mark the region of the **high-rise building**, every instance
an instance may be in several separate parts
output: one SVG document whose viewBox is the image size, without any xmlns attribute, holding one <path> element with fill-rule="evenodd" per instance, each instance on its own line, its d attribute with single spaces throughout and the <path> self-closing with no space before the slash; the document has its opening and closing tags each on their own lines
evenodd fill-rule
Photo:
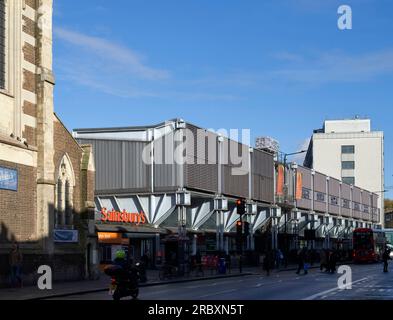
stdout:
<svg viewBox="0 0 393 320">
<path fill-rule="evenodd" d="M 304 165 L 315 170 L 341 180 L 345 183 L 351 184 L 379 195 L 378 207 L 381 213 L 381 224 L 384 224 L 384 133 L 380 131 L 371 131 L 371 119 L 361 119 L 357 118 L 350 120 L 326 120 L 322 129 L 315 130 L 310 142 Z"/>
</svg>

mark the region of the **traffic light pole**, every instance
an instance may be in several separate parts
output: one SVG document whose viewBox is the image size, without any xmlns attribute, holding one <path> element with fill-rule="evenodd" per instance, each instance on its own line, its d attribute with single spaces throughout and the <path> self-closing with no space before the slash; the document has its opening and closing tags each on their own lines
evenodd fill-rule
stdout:
<svg viewBox="0 0 393 320">
<path fill-rule="evenodd" d="M 240 218 L 240 220 L 242 228 L 242 232 L 240 237 L 239 254 L 239 271 L 241 275 L 243 267 L 243 265 L 242 267 L 243 253 L 243 215 L 241 215 Z"/>
</svg>

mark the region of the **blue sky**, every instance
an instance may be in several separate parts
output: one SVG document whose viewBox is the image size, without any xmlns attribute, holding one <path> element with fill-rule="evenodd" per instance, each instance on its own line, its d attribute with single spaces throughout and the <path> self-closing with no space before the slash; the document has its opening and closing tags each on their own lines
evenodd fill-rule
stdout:
<svg viewBox="0 0 393 320">
<path fill-rule="evenodd" d="M 217 129 L 250 128 L 252 137 L 267 135 L 279 139 L 283 152 L 291 152 L 300 149 L 314 129 L 321 127 L 325 119 L 352 118 L 356 115 L 371 117 L 373 129 L 385 131 L 386 185 L 393 186 L 391 160 L 393 156 L 392 138 L 393 100 L 393 2 L 389 0 L 183 0 L 115 0 L 82 0 L 76 5 L 76 0 L 55 0 L 54 5 L 54 68 L 57 81 L 55 92 L 55 109 L 69 129 L 79 128 L 152 124 L 179 117 L 203 127 Z M 353 12 L 353 30 L 340 31 L 337 27 L 337 8 L 343 4 L 351 5 Z"/>
</svg>

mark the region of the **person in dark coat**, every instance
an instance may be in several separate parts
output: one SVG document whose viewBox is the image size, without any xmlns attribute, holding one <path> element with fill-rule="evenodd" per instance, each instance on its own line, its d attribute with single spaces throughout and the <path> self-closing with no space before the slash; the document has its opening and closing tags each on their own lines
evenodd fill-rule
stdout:
<svg viewBox="0 0 393 320">
<path fill-rule="evenodd" d="M 266 272 L 268 277 L 269 275 L 270 277 L 271 264 L 272 266 L 271 253 L 269 252 L 267 252 L 264 257 L 263 264 L 263 268 Z"/>
<path fill-rule="evenodd" d="M 332 275 L 333 274 L 337 271 L 336 270 L 338 259 L 338 255 L 336 251 L 331 251 L 329 255 L 329 271 Z"/>
<path fill-rule="evenodd" d="M 382 272 L 386 273 L 388 272 L 389 260 L 391 260 L 390 255 L 391 251 L 387 248 L 385 248 L 385 250 L 382 256 L 383 261 L 384 265 L 384 271 Z"/>
<path fill-rule="evenodd" d="M 297 274 L 299 275 L 302 269 L 303 270 L 304 270 L 306 254 L 306 252 L 305 248 L 299 250 L 297 255 L 298 263 L 298 269 L 296 273 Z"/>
</svg>

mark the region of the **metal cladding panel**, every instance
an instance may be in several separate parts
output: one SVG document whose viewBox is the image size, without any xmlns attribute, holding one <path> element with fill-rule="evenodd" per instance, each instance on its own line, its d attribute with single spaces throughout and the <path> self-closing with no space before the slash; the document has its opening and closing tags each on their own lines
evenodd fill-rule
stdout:
<svg viewBox="0 0 393 320">
<path fill-rule="evenodd" d="M 78 139 L 78 142 L 84 144 L 91 144 L 93 147 L 94 158 L 96 171 L 95 180 L 96 192 L 109 192 L 112 190 L 133 190 L 138 193 L 149 190 L 150 172 L 150 166 L 143 163 L 142 158 L 142 152 L 147 143 L 143 142 L 124 141 L 106 140 Z"/>
<path fill-rule="evenodd" d="M 342 195 L 342 198 L 345 199 L 350 200 L 351 198 L 351 189 L 350 185 L 344 183 L 343 182 L 341 191 Z"/>
<path fill-rule="evenodd" d="M 327 179 L 326 181 L 326 176 L 320 173 L 315 173 L 314 182 L 314 187 L 316 192 L 319 192 L 326 193 L 326 185 Z"/>
<path fill-rule="evenodd" d="M 338 197 L 340 196 L 340 181 L 336 179 L 330 178 L 329 183 L 329 194 L 333 196 Z"/>
<path fill-rule="evenodd" d="M 223 172 L 222 179 L 222 184 L 223 194 L 231 196 L 248 198 L 249 194 L 249 158 L 250 156 L 249 147 L 232 140 L 225 139 L 223 145 L 223 160 L 225 164 L 222 167 Z"/>
<path fill-rule="evenodd" d="M 371 193 L 366 191 L 363 191 L 362 196 L 362 204 L 366 205 L 370 207 L 371 207 Z"/>
<path fill-rule="evenodd" d="M 122 189 L 122 145 L 121 141 L 97 140 L 91 140 L 79 139 L 79 142 L 85 144 L 91 144 L 93 147 L 95 166 L 96 171 L 95 178 L 95 185 L 96 191 L 118 189 Z"/>
<path fill-rule="evenodd" d="M 317 201 L 314 201 L 314 210 L 320 212 L 326 212 L 326 203 L 321 202 Z"/>
<path fill-rule="evenodd" d="M 377 208 L 378 206 L 378 200 L 379 198 L 377 194 L 373 194 L 372 197 L 372 206 L 373 208 Z"/>
<path fill-rule="evenodd" d="M 186 140 L 186 146 L 185 151 L 186 159 L 186 163 L 184 167 L 184 183 L 186 188 L 194 189 L 211 192 L 218 193 L 218 144 L 217 135 L 206 130 L 198 128 L 192 125 L 188 124 L 185 136 Z"/>
<path fill-rule="evenodd" d="M 303 183 L 303 187 L 308 189 L 311 190 L 312 188 L 312 174 L 311 170 L 304 167 L 299 166 L 297 171 L 301 173 L 303 177 L 302 179 Z"/>
<path fill-rule="evenodd" d="M 248 198 L 249 176 L 248 174 L 244 175 L 234 175 L 232 171 L 233 169 L 232 167 L 225 165 L 227 166 L 223 166 L 223 194 L 230 196 L 240 197 L 244 198 Z"/>
<path fill-rule="evenodd" d="M 304 199 L 300 199 L 302 200 L 297 200 L 296 204 L 298 209 L 312 210 L 312 201 L 310 200 Z"/>
<path fill-rule="evenodd" d="M 130 189 L 141 189 L 148 190 L 150 185 L 150 165 L 143 160 L 143 154 L 144 150 L 149 144 L 145 142 L 132 142 L 124 141 L 123 144 L 123 169 L 123 188 Z"/>
<path fill-rule="evenodd" d="M 259 150 L 255 150 L 251 155 L 252 181 L 252 197 L 254 200 L 272 203 L 274 202 L 274 159 L 273 155 L 264 152 Z"/>
<path fill-rule="evenodd" d="M 355 203 L 359 205 L 360 206 L 362 202 L 361 191 L 361 189 L 356 187 L 354 187 L 353 190 L 353 203 L 354 203 L 353 207 L 356 215 L 360 217 L 359 215 L 361 212 L 361 208 L 357 209 Z"/>
<path fill-rule="evenodd" d="M 337 205 L 330 203 L 329 204 L 329 212 L 330 214 L 334 214 L 339 215 L 340 213 L 340 209 L 338 203 Z M 339 199 L 336 200 L 339 201 Z"/>
<path fill-rule="evenodd" d="M 173 132 L 171 132 L 154 141 L 154 189 L 157 191 L 163 191 L 167 190 L 170 191 L 178 188 L 181 182 L 178 173 L 178 159 L 176 159 L 174 155 L 176 150 L 179 143 L 175 145 L 174 136 Z"/>
<path fill-rule="evenodd" d="M 362 201 L 361 196 L 361 189 L 356 187 L 354 187 L 353 190 L 353 201 L 359 203 L 363 202 Z"/>
</svg>

